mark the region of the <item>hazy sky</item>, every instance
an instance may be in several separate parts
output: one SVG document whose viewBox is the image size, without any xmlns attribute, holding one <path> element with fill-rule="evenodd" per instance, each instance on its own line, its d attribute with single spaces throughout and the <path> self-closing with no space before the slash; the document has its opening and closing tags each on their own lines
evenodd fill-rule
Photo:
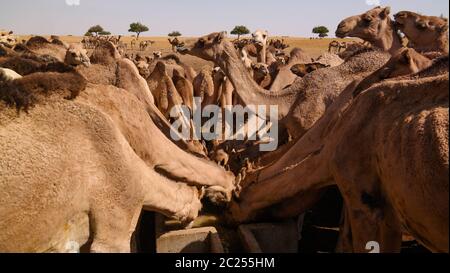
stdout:
<svg viewBox="0 0 450 273">
<path fill-rule="evenodd" d="M 326 25 L 333 34 L 340 20 L 348 16 L 361 13 L 371 8 L 370 4 L 390 5 L 394 13 L 401 10 L 409 10 L 418 12 L 428 15 L 449 15 L 449 5 L 447 0 L 288 0 L 137 0 L 1 0 L 0 19 L 0 29 L 14 30 L 17 34 L 53 34 L 62 35 L 66 34 L 81 35 L 92 25 L 99 24 L 114 34 L 126 34 L 130 23 L 135 21 L 139 21 L 149 26 L 150 31 L 142 35 L 149 36 L 164 36 L 176 29 L 186 36 L 197 36 L 216 31 L 226 30 L 230 31 L 234 25 L 246 25 L 250 30 L 261 29 L 266 29 L 273 35 L 302 36 L 307 37 L 312 36 L 311 31 L 315 25 Z"/>
</svg>

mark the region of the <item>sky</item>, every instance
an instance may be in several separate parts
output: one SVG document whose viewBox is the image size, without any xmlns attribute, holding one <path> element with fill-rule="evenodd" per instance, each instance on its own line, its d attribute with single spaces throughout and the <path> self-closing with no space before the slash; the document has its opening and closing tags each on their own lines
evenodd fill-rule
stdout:
<svg viewBox="0 0 450 273">
<path fill-rule="evenodd" d="M 12 30 L 17 34 L 25 34 L 44 35 L 48 34 L 63 35 L 83 35 L 90 26 L 99 24 L 109 31 L 116 35 L 127 33 L 130 23 L 138 21 L 148 26 L 151 30 L 142 35 L 147 36 L 165 36 L 170 32 L 176 30 L 181 32 L 185 36 L 199 36 L 213 32 L 225 30 L 229 32 L 236 25 L 245 25 L 252 31 L 259 29 L 264 29 L 274 36 L 292 36 L 309 37 L 314 35 L 310 32 L 314 26 L 323 25 L 328 27 L 332 37 L 339 22 L 346 17 L 362 13 L 376 5 L 391 6 L 393 14 L 404 9 L 428 15 L 449 17 L 449 4 L 447 0 L 288 0 L 138 0 L 1 0 L 0 19 L 0 29 Z"/>
</svg>

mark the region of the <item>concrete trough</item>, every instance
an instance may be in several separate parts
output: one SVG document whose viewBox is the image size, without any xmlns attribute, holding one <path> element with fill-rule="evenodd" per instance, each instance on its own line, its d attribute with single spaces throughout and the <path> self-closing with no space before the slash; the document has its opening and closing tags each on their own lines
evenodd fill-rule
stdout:
<svg viewBox="0 0 450 273">
<path fill-rule="evenodd" d="M 205 228 L 188 229 L 184 230 L 170 231 L 159 236 L 156 241 L 157 249 L 157 253 L 224 253 L 224 249 L 217 231 L 214 227 L 203 227 Z"/>
<path fill-rule="evenodd" d="M 280 223 L 267 223 L 244 225 L 239 226 L 239 236 L 245 250 L 250 253 L 298 253 L 298 228 L 296 223 L 293 220 L 292 222 Z"/>
</svg>

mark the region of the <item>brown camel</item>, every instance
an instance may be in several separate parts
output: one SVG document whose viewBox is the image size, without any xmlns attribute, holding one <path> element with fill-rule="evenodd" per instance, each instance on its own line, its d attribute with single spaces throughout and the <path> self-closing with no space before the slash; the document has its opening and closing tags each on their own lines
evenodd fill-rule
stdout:
<svg viewBox="0 0 450 273">
<path fill-rule="evenodd" d="M 310 63 L 308 64 L 297 64 L 291 67 L 291 69 L 292 73 L 293 73 L 299 77 L 303 77 L 310 73 L 319 69 L 325 68 L 329 66 L 319 63 Z"/>
<path fill-rule="evenodd" d="M 331 53 L 332 53 L 332 51 L 337 54 L 341 52 L 341 50 L 346 48 L 347 46 L 346 42 L 342 42 L 342 43 L 338 41 L 334 40 L 331 43 L 330 41 L 328 52 Z"/>
<path fill-rule="evenodd" d="M 226 33 L 214 33 L 203 37 L 179 51 L 185 54 L 190 54 L 214 62 L 221 67 L 233 85 L 236 93 L 245 105 L 277 105 L 280 124 L 281 128 L 286 128 L 293 138 L 301 137 L 323 114 L 327 108 L 346 86 L 356 78 L 366 76 L 383 66 L 389 60 L 389 55 L 383 52 L 371 51 L 354 56 L 340 66 L 317 70 L 298 80 L 289 88 L 284 90 L 268 91 L 257 85 L 238 56 L 233 44 L 225 40 Z"/>
<path fill-rule="evenodd" d="M 259 63 L 255 64 L 252 64 L 253 73 L 253 77 L 256 83 L 260 86 L 265 89 L 269 89 L 272 83 L 272 79 L 271 74 L 269 70 L 269 68 L 267 64 Z"/>
<path fill-rule="evenodd" d="M 270 89 L 272 91 L 277 91 L 282 90 L 288 87 L 293 84 L 298 77 L 294 74 L 291 71 L 292 66 L 296 64 L 303 63 L 311 63 L 311 56 L 301 49 L 299 48 L 294 48 L 290 54 L 289 62 L 285 66 L 281 66 L 275 78 L 274 79 Z"/>
<path fill-rule="evenodd" d="M 172 79 L 176 89 L 182 98 L 183 100 L 184 105 L 188 106 L 191 110 L 192 111 L 194 110 L 193 105 L 194 89 L 192 83 L 188 80 L 176 70 L 174 70 Z"/>
<path fill-rule="evenodd" d="M 406 11 L 402 11 L 394 15 L 397 27 L 403 32 L 416 50 L 422 53 L 435 51 L 445 53 L 443 54 L 448 54 L 449 50 L 448 39 L 448 19 L 434 16 L 425 16 L 412 12 Z"/>
<path fill-rule="evenodd" d="M 343 20 L 339 25 L 336 31 L 336 36 L 340 38 L 351 37 L 356 37 L 368 42 L 375 47 L 389 52 L 392 56 L 397 54 L 398 51 L 403 47 L 401 39 L 398 33 L 394 22 L 390 17 L 390 7 L 377 7 L 370 10 L 363 14 L 349 17 Z"/>
<path fill-rule="evenodd" d="M 184 46 L 184 42 L 182 42 L 176 37 L 172 39 L 169 38 L 168 40 L 172 47 L 173 52 L 177 52 L 177 48 L 179 47 L 183 47 Z"/>
<path fill-rule="evenodd" d="M 345 200 L 347 220 L 352 232 L 345 238 L 351 242 L 344 251 L 366 252 L 366 244 L 371 241 L 379 242 L 382 252 L 396 252 L 400 250 L 401 234 L 403 228 L 431 251 L 448 253 L 448 198 L 449 194 L 448 127 L 448 62 L 445 74 L 417 78 L 417 76 L 384 82 L 376 85 L 354 98 L 353 91 L 358 82 L 349 85 L 318 122 L 276 163 L 250 176 L 243 191 L 239 195 L 239 200 L 233 202 L 230 209 L 235 220 L 240 222 L 252 220 L 263 209 L 277 203 L 301 197 L 310 206 L 320 190 L 336 183 Z M 303 204 L 297 215 L 309 208 Z"/>
<path fill-rule="evenodd" d="M 391 58 L 384 66 L 367 77 L 361 82 L 355 90 L 354 96 L 356 96 L 363 91 L 367 89 L 372 85 L 385 79 L 398 77 L 406 75 L 413 74 L 417 73 L 429 67 L 433 64 L 433 61 L 422 55 L 418 53 L 413 49 L 409 48 L 404 48 L 396 55 Z"/>
<path fill-rule="evenodd" d="M 79 67 L 78 71 L 87 78 L 90 83 L 106 85 L 113 85 L 133 93 L 146 107 L 147 112 L 151 117 L 154 123 L 159 127 L 161 131 L 179 147 L 184 150 L 199 156 L 206 157 L 204 147 L 195 141 L 176 140 L 171 139 L 171 135 L 176 133 L 168 122 L 164 115 L 157 108 L 154 103 L 154 98 L 152 94 L 151 89 L 157 88 L 158 84 L 158 77 L 153 81 L 143 79 L 140 75 L 135 65 L 128 59 L 122 58 L 113 44 L 109 42 L 102 42 L 93 52 L 91 58 L 92 64 L 90 68 Z"/>
</svg>

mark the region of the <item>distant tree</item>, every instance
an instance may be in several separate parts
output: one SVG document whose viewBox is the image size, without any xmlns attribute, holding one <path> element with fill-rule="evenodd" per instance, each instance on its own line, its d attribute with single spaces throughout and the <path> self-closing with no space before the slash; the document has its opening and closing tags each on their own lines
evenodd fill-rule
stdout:
<svg viewBox="0 0 450 273">
<path fill-rule="evenodd" d="M 178 31 L 174 31 L 170 33 L 167 35 L 170 37 L 178 37 L 183 35 Z"/>
<path fill-rule="evenodd" d="M 90 32 L 86 32 L 84 35 L 84 36 L 91 37 L 94 35 Z"/>
<path fill-rule="evenodd" d="M 129 28 L 128 32 L 136 33 L 136 36 L 138 40 L 141 33 L 149 31 L 149 28 L 141 23 L 140 22 L 130 23 L 130 30 Z"/>
<path fill-rule="evenodd" d="M 318 27 L 314 27 L 312 31 L 314 34 L 318 34 L 320 38 L 323 38 L 328 36 L 329 31 L 327 27 L 323 26 L 316 26 Z"/>
<path fill-rule="evenodd" d="M 111 32 L 107 31 L 102 31 L 97 34 L 103 36 L 110 35 L 111 35 Z"/>
<path fill-rule="evenodd" d="M 240 40 L 240 36 L 242 35 L 246 35 L 250 33 L 250 31 L 246 26 L 240 25 L 242 26 L 237 26 L 230 32 L 232 35 L 236 35 L 238 36 L 238 40 Z"/>
<path fill-rule="evenodd" d="M 104 32 L 105 31 L 102 26 L 98 25 L 94 25 L 96 26 L 91 26 L 93 27 L 89 28 L 88 33 L 95 34 L 97 36 L 102 32 Z"/>
</svg>

